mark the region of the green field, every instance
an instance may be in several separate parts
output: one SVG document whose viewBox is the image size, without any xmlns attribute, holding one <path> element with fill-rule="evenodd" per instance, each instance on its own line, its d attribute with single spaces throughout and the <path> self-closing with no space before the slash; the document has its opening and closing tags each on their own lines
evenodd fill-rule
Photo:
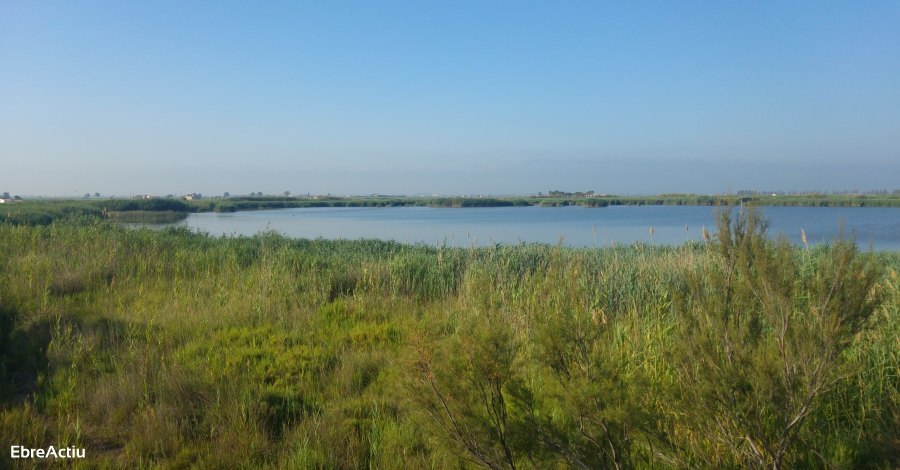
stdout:
<svg viewBox="0 0 900 470">
<path fill-rule="evenodd" d="M 710 242 L 670 247 L 635 245 L 582 250 L 541 244 L 456 248 L 377 241 L 297 240 L 265 232 L 252 237 L 212 237 L 182 229 L 130 230 L 88 210 L 58 212 L 47 225 L 25 223 L 27 211 L 0 224 L 0 444 L 87 448 L 87 459 L 61 465 L 88 468 L 742 468 L 896 468 L 900 463 L 900 252 L 861 254 L 847 241 L 801 249 L 765 238 L 754 210 L 734 221 L 723 220 Z M 4 451 L 0 467 L 32 468 L 36 461 L 8 459 Z"/>
</svg>

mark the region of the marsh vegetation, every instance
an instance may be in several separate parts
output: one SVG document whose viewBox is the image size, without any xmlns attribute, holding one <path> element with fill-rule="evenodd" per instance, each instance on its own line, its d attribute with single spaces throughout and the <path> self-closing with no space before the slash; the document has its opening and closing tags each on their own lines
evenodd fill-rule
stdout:
<svg viewBox="0 0 900 470">
<path fill-rule="evenodd" d="M 725 204 L 752 204 L 758 206 L 837 207 L 900 207 L 900 194 L 869 194 L 829 195 L 816 193 L 805 195 L 754 195 L 750 196 L 679 194 L 664 194 L 657 196 L 564 196 L 512 197 L 352 197 L 234 196 L 222 198 L 210 198 L 187 201 L 175 198 L 78 200 L 74 199 L 20 200 L 0 208 L 0 221 L 14 224 L 49 225 L 53 220 L 75 216 L 104 218 L 123 217 L 133 219 L 138 223 L 163 223 L 183 219 L 180 213 L 197 212 L 229 212 L 294 208 L 339 207 L 428 207 L 461 208 L 531 206 L 555 207 L 576 206 L 588 207 L 670 205 L 685 206 L 717 206 Z M 149 212 L 171 212 L 166 216 L 154 215 Z M 143 215 L 124 213 L 144 211 Z"/>
<path fill-rule="evenodd" d="M 577 249 L 541 244 L 456 248 L 367 240 L 350 241 L 289 239 L 268 231 L 252 237 L 213 237 L 179 228 L 134 231 L 88 214 L 71 214 L 43 225 L 0 222 L 0 443 L 86 447 L 89 467 L 398 468 L 894 468 L 900 463 L 900 326 L 900 253 L 859 253 L 851 240 L 800 248 L 768 237 L 759 211 L 721 212 L 718 229 L 706 242 L 669 246 L 635 245 Z"/>
</svg>

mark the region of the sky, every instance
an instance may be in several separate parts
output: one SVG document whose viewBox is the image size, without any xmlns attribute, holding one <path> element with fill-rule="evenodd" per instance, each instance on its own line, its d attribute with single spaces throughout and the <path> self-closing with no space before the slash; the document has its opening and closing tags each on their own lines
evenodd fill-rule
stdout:
<svg viewBox="0 0 900 470">
<path fill-rule="evenodd" d="M 316 194 L 521 194 L 555 190 L 625 194 L 720 193 L 730 190 L 864 190 L 900 188 L 900 2 L 448 2 L 197 2 L 0 1 L 0 190 L 22 195 L 131 194 L 311 193 Z"/>
</svg>

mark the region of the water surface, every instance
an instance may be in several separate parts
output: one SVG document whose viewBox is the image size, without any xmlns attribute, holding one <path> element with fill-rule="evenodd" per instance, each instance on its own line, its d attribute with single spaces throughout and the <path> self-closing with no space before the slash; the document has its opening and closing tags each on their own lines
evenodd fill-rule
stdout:
<svg viewBox="0 0 900 470">
<path fill-rule="evenodd" d="M 450 246 L 469 246 L 473 244 L 534 242 L 557 243 L 561 237 L 565 245 L 580 247 L 639 242 L 659 244 L 678 244 L 688 240 L 701 240 L 702 227 L 715 231 L 714 208 L 693 206 L 612 206 L 603 208 L 563 207 L 533 207 L 458 208 L 402 207 L 367 208 L 303 208 L 227 213 L 209 213 L 191 214 L 180 224 L 216 235 L 252 235 L 264 230 L 274 230 L 290 237 L 344 239 L 377 238 L 412 243 L 446 243 Z M 828 241 L 837 236 L 842 220 L 849 234 L 855 231 L 857 243 L 865 249 L 870 242 L 876 250 L 900 250 L 900 208 L 765 207 L 764 214 L 771 223 L 769 233 L 774 234 L 784 233 L 794 243 L 801 244 L 801 228 L 805 231 L 809 244 Z"/>
</svg>

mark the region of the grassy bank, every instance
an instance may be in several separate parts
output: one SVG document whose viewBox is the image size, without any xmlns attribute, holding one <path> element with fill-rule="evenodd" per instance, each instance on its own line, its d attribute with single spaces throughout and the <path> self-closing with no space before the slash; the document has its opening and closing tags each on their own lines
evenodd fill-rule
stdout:
<svg viewBox="0 0 900 470">
<path fill-rule="evenodd" d="M 668 247 L 637 245 L 584 250 L 536 244 L 462 249 L 376 241 L 295 240 L 268 233 L 250 237 L 208 237 L 182 229 L 129 230 L 98 218 L 80 217 L 43 226 L 0 224 L 0 444 L 87 447 L 88 461 L 64 464 L 89 467 L 396 468 L 554 468 L 815 467 L 892 468 L 900 464 L 900 302 L 898 253 L 856 254 L 848 243 L 797 249 L 763 238 L 753 217 L 722 225 L 716 242 Z M 2 456 L 0 466 L 32 467 L 33 461 L 13 462 Z"/>
<path fill-rule="evenodd" d="M 714 206 L 730 203 L 737 204 L 741 203 L 759 206 L 833 207 L 900 207 L 900 195 L 826 195 L 822 194 L 800 195 L 766 195 L 746 196 L 679 194 L 666 194 L 658 196 L 616 196 L 573 198 L 526 198 L 525 201 L 532 205 L 550 206 L 554 207 L 576 205 L 588 207 L 603 207 L 621 205 L 641 206 L 648 205 Z"/>
<path fill-rule="evenodd" d="M 679 194 L 656 196 L 555 197 L 439 197 L 417 198 L 357 198 L 321 197 L 316 199 L 287 197 L 232 197 L 223 199 L 192 201 L 187 203 L 192 211 L 208 211 L 225 212 L 287 208 L 322 207 L 452 207 L 460 208 L 478 207 L 542 206 L 549 207 L 579 206 L 600 208 L 609 206 L 626 205 L 633 206 L 660 205 L 714 206 L 730 203 L 742 203 L 760 206 L 839 207 L 900 207 L 900 195 L 844 195 L 840 196 L 820 195 L 743 196 Z"/>
<path fill-rule="evenodd" d="M 16 225 L 48 225 L 57 220 L 76 219 L 84 221 L 100 219 L 108 219 L 119 220 L 125 223 L 157 223 L 181 220 L 191 209 L 183 200 L 161 199 L 119 199 L 87 200 L 55 199 L 41 200 L 31 199 L 19 202 L 3 204 L 0 208 L 0 223 Z"/>
<path fill-rule="evenodd" d="M 107 218 L 113 222 L 129 224 L 161 224 L 178 222 L 187 218 L 188 213 L 183 211 L 125 211 L 121 212 L 109 212 Z"/>
<path fill-rule="evenodd" d="M 661 196 L 549 197 L 439 197 L 417 198 L 362 198 L 320 197 L 314 198 L 271 196 L 238 196 L 226 198 L 189 201 L 160 198 L 151 199 L 57 200 L 30 200 L 6 204 L 0 207 L 0 221 L 20 225 L 47 225 L 55 220 L 71 217 L 94 218 L 109 218 L 132 212 L 143 212 L 147 215 L 128 214 L 125 218 L 146 220 L 150 224 L 154 218 L 161 220 L 184 218 L 176 213 L 203 212 L 228 212 L 293 208 L 338 207 L 432 207 L 455 208 L 531 206 L 557 207 L 576 206 L 595 208 L 622 205 L 640 206 L 649 205 L 670 205 L 713 206 L 727 204 L 752 204 L 758 206 L 845 207 L 900 207 L 900 195 L 850 195 L 834 196 L 817 194 L 800 196 L 789 195 L 735 196 L 721 195 L 670 194 Z M 170 212 L 169 216 L 151 216 L 149 212 Z"/>
<path fill-rule="evenodd" d="M 270 197 L 230 197 L 226 199 L 191 201 L 189 206 L 196 211 L 233 212 L 237 211 L 294 208 L 334 207 L 441 207 L 450 208 L 527 206 L 533 204 L 522 198 L 474 198 L 452 197 L 412 198 L 351 198 L 329 197 L 312 198 Z"/>
</svg>

